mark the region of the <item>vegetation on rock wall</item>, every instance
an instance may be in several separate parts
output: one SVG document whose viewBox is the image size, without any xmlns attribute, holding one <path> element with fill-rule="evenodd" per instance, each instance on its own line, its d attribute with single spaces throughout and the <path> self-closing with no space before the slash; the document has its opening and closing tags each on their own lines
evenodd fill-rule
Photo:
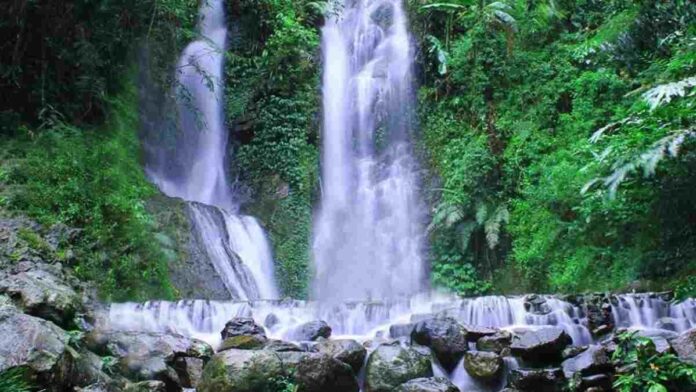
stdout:
<svg viewBox="0 0 696 392">
<path fill-rule="evenodd" d="M 274 247 L 277 262 L 276 275 L 283 294 L 295 297 L 306 297 L 310 274 L 309 269 L 313 195 L 318 183 L 318 153 L 317 142 L 319 130 L 316 118 L 319 105 L 319 38 L 317 26 L 321 16 L 321 8 L 318 3 L 309 1 L 271 0 L 239 0 L 228 3 L 228 17 L 231 29 L 228 55 L 226 59 L 226 115 L 235 143 L 232 164 L 241 181 L 247 185 L 249 191 L 247 209 L 264 222 Z"/>
<path fill-rule="evenodd" d="M 137 136 L 139 125 L 138 98 L 131 71 L 136 49 L 146 45 L 151 53 L 153 73 L 162 85 L 170 84 L 173 74 L 171 53 L 176 52 L 192 36 L 198 3 L 192 0 L 136 1 L 126 0 L 42 2 L 19 0 L 2 3 L 0 31 L 7 39 L 0 46 L 0 143 L 2 150 L 0 177 L 0 207 L 31 216 L 44 224 L 62 223 L 84 229 L 75 253 L 62 261 L 72 264 L 79 277 L 97 281 L 104 296 L 114 300 L 157 298 L 171 298 L 175 295 L 167 277 L 166 253 L 154 234 L 152 217 L 145 209 L 145 200 L 156 192 L 146 180 L 139 160 L 140 148 Z"/>
<path fill-rule="evenodd" d="M 656 288 L 693 273 L 696 266 L 696 206 L 691 190 L 696 186 L 694 144 L 695 5 L 686 1 L 600 1 L 586 0 L 536 1 L 452 1 L 411 1 L 412 23 L 421 46 L 422 82 L 420 104 L 423 138 L 431 168 L 442 177 L 441 199 L 434 209 L 431 229 L 434 282 L 470 295 L 489 287 L 496 291 L 573 291 L 606 289 L 623 290 L 640 280 L 645 288 Z"/>
</svg>

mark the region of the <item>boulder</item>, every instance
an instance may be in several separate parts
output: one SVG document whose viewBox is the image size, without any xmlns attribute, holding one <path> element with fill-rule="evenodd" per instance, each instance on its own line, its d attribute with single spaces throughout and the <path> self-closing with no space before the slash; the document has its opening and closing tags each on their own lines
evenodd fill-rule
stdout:
<svg viewBox="0 0 696 392">
<path fill-rule="evenodd" d="M 562 329 L 555 327 L 544 327 L 539 329 L 519 331 L 513 336 L 512 343 L 510 347 L 513 355 L 518 356 L 530 362 L 541 362 L 545 363 L 552 362 L 559 359 L 564 348 L 566 348 L 572 341 L 569 335 Z"/>
<path fill-rule="evenodd" d="M 450 381 L 444 377 L 431 377 L 429 378 L 417 378 L 400 385 L 394 392 L 459 392 L 459 389 Z"/>
<path fill-rule="evenodd" d="M 476 379 L 484 381 L 492 381 L 497 379 L 502 373 L 504 366 L 502 358 L 497 354 L 492 352 L 474 351 L 470 351 L 464 354 L 464 368 L 470 376 Z"/>
<path fill-rule="evenodd" d="M 74 356 L 73 364 L 70 370 L 70 385 L 77 387 L 99 386 L 108 389 L 114 389 L 115 382 L 106 372 L 104 362 L 101 357 L 85 349 L 80 349 Z"/>
<path fill-rule="evenodd" d="M 204 359 L 191 357 L 179 357 L 175 359 L 173 366 L 180 380 L 182 386 L 186 388 L 196 388 L 200 382 L 205 363 Z"/>
<path fill-rule="evenodd" d="M 534 294 L 530 294 L 532 295 L 527 295 L 524 299 L 524 306 L 526 311 L 533 314 L 538 315 L 544 315 L 548 314 L 552 311 L 550 307 L 546 302 L 546 300 L 544 297 Z"/>
<path fill-rule="evenodd" d="M 672 345 L 668 342 L 674 340 L 679 336 L 676 332 L 665 330 L 649 329 L 644 330 L 638 330 L 636 335 L 639 336 L 648 338 L 654 343 L 656 352 L 659 353 L 668 353 L 672 351 Z"/>
<path fill-rule="evenodd" d="M 589 391 L 593 390 L 598 391 L 612 391 L 612 376 L 608 374 L 598 374 L 580 378 L 580 390 Z"/>
<path fill-rule="evenodd" d="M 279 389 L 276 380 L 282 379 L 287 376 L 282 363 L 276 352 L 264 350 L 245 350 L 231 349 L 215 354 L 204 368 L 202 377 L 198 387 L 198 392 L 244 392 L 271 391 Z"/>
<path fill-rule="evenodd" d="M 13 272 L 0 280 L 0 294 L 5 294 L 12 298 L 15 302 L 25 313 L 52 321 L 61 327 L 70 327 L 75 314 L 82 308 L 81 296 L 68 284 L 60 265 L 51 265 L 43 263 L 26 263 L 22 266 L 18 266 Z"/>
<path fill-rule="evenodd" d="M 332 331 L 331 327 L 324 321 L 316 320 L 318 321 L 312 321 L 301 325 L 297 327 L 291 332 L 291 336 L 292 340 L 301 341 L 314 341 L 321 337 L 328 339 L 331 335 Z"/>
<path fill-rule="evenodd" d="M 37 379 L 38 383 L 49 391 L 60 391 L 68 380 L 72 360 L 68 352 L 68 343 L 69 339 L 67 333 L 49 321 L 22 313 L 12 306 L 0 306 L 0 373 L 9 369 L 21 367 L 27 369 L 31 377 Z"/>
<path fill-rule="evenodd" d="M 670 317 L 661 317 L 655 324 L 655 328 L 668 330 L 672 331 L 676 331 L 677 329 L 677 324 L 676 320 Z"/>
<path fill-rule="evenodd" d="M 241 335 L 229 337 L 223 340 L 218 349 L 218 351 L 221 351 L 229 349 L 257 349 L 262 347 L 266 345 L 267 341 L 266 337 L 261 335 Z"/>
<path fill-rule="evenodd" d="M 327 340 L 319 342 L 314 348 L 317 352 L 325 353 L 338 360 L 351 366 L 356 375 L 358 374 L 364 363 L 367 354 L 367 350 L 355 340 L 343 339 L 338 340 Z"/>
<path fill-rule="evenodd" d="M 336 359 L 329 355 L 324 353 L 294 352 L 282 352 L 276 354 L 279 356 L 284 367 L 300 390 L 306 392 L 324 392 L 328 391 L 337 392 L 358 392 L 360 388 L 354 372 L 350 365 Z"/>
<path fill-rule="evenodd" d="M 256 323 L 252 318 L 242 317 L 236 317 L 226 323 L 225 326 L 221 332 L 221 336 L 223 340 L 233 337 L 240 336 L 257 336 L 264 339 L 266 338 L 266 334 L 264 328 Z"/>
<path fill-rule="evenodd" d="M 366 392 L 391 392 L 402 384 L 414 379 L 432 376 L 432 363 L 430 351 L 426 348 L 414 346 L 409 347 L 401 345 L 398 341 L 390 343 L 384 343 L 380 345 L 369 355 L 365 371 L 365 388 Z"/>
<path fill-rule="evenodd" d="M 294 352 L 274 352 L 267 350 L 241 350 L 231 349 L 216 354 L 206 366 L 198 388 L 198 392 L 249 392 L 281 390 L 282 386 L 278 383 L 284 380 L 290 380 L 303 391 L 312 392 L 334 391 L 339 392 L 357 392 L 359 388 L 357 381 L 350 366 L 322 353 Z"/>
<path fill-rule="evenodd" d="M 200 359 L 204 364 L 213 354 L 213 350 L 207 343 L 194 339 L 175 334 L 147 332 L 120 332 L 94 330 L 88 334 L 85 340 L 88 348 L 95 352 L 118 358 L 119 372 L 131 380 L 138 381 L 156 380 L 164 382 L 169 390 L 184 387 L 188 387 L 199 377 L 194 373 L 199 371 L 194 364 L 198 361 L 191 361 L 189 366 L 182 366 L 182 358 Z"/>
<path fill-rule="evenodd" d="M 296 352 L 307 351 L 295 343 L 278 340 L 272 339 L 267 341 L 263 348 L 267 350 L 278 352 L 283 352 L 294 351 Z"/>
<path fill-rule="evenodd" d="M 587 349 L 576 356 L 567 359 L 563 361 L 562 366 L 565 377 L 569 379 L 572 378 L 575 373 L 579 373 L 582 376 L 588 376 L 610 371 L 612 370 L 610 359 L 606 351 L 603 347 L 594 345 L 587 348 Z"/>
<path fill-rule="evenodd" d="M 683 360 L 691 363 L 696 365 L 696 328 L 693 328 L 684 332 L 677 337 L 672 340 L 672 345 L 679 358 Z"/>
<path fill-rule="evenodd" d="M 394 324 L 389 327 L 389 335 L 391 338 L 410 337 L 411 333 L 415 327 L 415 323 L 407 323 L 405 324 Z"/>
<path fill-rule="evenodd" d="M 553 368 L 551 369 L 521 369 L 513 370 L 510 375 L 510 382 L 512 387 L 522 392 L 562 392 L 565 381 L 561 368 Z"/>
<path fill-rule="evenodd" d="M 267 328 L 272 328 L 280 322 L 279 317 L 272 313 L 269 313 L 264 320 L 264 326 Z"/>
<path fill-rule="evenodd" d="M 452 318 L 440 318 L 436 319 L 430 319 L 418 322 L 411 333 L 411 338 L 412 342 L 429 347 L 437 358 L 445 370 L 452 371 L 457 365 L 468 348 L 467 336 L 467 332 L 462 325 Z"/>
<path fill-rule="evenodd" d="M 479 326 L 467 325 L 463 325 L 464 329 L 467 331 L 466 336 L 467 336 L 467 340 L 471 342 L 477 342 L 480 338 L 485 337 L 494 336 L 502 331 L 498 330 L 500 329 Z"/>
<path fill-rule="evenodd" d="M 588 346 L 569 346 L 562 351 L 562 359 L 566 359 L 574 357 L 580 354 L 586 350 L 587 350 Z"/>
<path fill-rule="evenodd" d="M 512 340 L 512 334 L 507 331 L 500 331 L 492 335 L 484 336 L 477 340 L 476 345 L 477 350 L 480 351 L 494 352 L 499 354 L 505 349 L 510 347 Z"/>
</svg>

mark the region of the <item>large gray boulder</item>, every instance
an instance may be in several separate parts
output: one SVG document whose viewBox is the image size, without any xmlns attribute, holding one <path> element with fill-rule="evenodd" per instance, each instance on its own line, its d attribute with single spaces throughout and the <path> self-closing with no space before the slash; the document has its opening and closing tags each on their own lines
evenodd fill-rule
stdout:
<svg viewBox="0 0 696 392">
<path fill-rule="evenodd" d="M 563 372 L 560 368 L 554 368 L 550 369 L 521 369 L 513 370 L 510 375 L 510 382 L 512 387 L 522 392 L 559 392 L 563 391 L 565 380 Z"/>
<path fill-rule="evenodd" d="M 327 354 L 336 359 L 351 366 L 356 375 L 358 374 L 364 363 L 367 353 L 366 348 L 354 340 L 346 339 L 340 339 L 338 340 L 325 340 L 321 341 L 314 346 L 315 351 Z"/>
<path fill-rule="evenodd" d="M 569 379 L 573 377 L 574 374 L 578 373 L 582 376 L 588 376 L 610 371 L 612 370 L 612 367 L 609 356 L 604 348 L 600 346 L 591 346 L 578 355 L 561 362 L 565 377 Z"/>
<path fill-rule="evenodd" d="M 414 379 L 432 376 L 432 363 L 430 351 L 427 348 L 414 346 L 410 347 L 404 346 L 397 342 L 380 344 L 369 356 L 366 366 L 365 373 L 365 386 L 366 392 L 391 392 L 402 384 Z"/>
<path fill-rule="evenodd" d="M 403 384 L 396 389 L 395 392 L 459 392 L 459 389 L 446 378 L 442 377 L 433 377 L 429 378 L 419 378 L 411 380 Z"/>
<path fill-rule="evenodd" d="M 569 335 L 562 329 L 555 327 L 544 327 L 539 329 L 531 330 L 517 331 L 513 337 L 512 343 L 510 347 L 513 355 L 518 356 L 528 361 L 548 363 L 560 359 L 562 352 L 572 341 Z"/>
<path fill-rule="evenodd" d="M 452 371 L 457 365 L 468 348 L 467 336 L 467 332 L 465 328 L 453 318 L 434 318 L 418 322 L 411 333 L 411 338 L 412 342 L 429 347 L 433 352 L 445 370 Z"/>
<path fill-rule="evenodd" d="M 497 353 L 478 351 L 470 351 L 464 354 L 464 368 L 470 376 L 476 379 L 484 381 L 492 381 L 497 379 L 501 374 L 504 368 L 504 363 L 501 357 Z"/>
<path fill-rule="evenodd" d="M 68 278 L 64 273 L 61 266 L 42 263 L 23 262 L 16 266 L 5 276 L 0 276 L 0 294 L 4 294 L 13 299 L 16 305 L 26 313 L 52 321 L 61 327 L 70 327 L 76 312 L 82 309 L 82 298 L 68 282 Z"/>
<path fill-rule="evenodd" d="M 314 392 L 332 391 L 339 392 L 357 392 L 359 388 L 356 378 L 350 366 L 333 358 L 327 354 L 302 352 L 275 352 L 267 350 L 241 350 L 231 349 L 216 354 L 206 366 L 197 391 L 202 392 L 274 392 L 281 389 L 283 380 L 292 381 L 301 391 Z"/>
<path fill-rule="evenodd" d="M 672 347 L 679 357 L 679 358 L 683 360 L 691 363 L 696 365 L 696 328 L 693 328 L 684 332 L 677 337 L 672 340 Z"/>
<path fill-rule="evenodd" d="M 318 320 L 305 323 L 295 328 L 291 333 L 291 339 L 297 341 L 316 341 L 319 337 L 328 339 L 331 335 L 332 331 L 331 327 L 324 321 Z"/>
<path fill-rule="evenodd" d="M 118 358 L 118 366 L 119 372 L 128 378 L 135 381 L 158 380 L 164 382 L 169 390 L 184 387 L 189 388 L 196 387 L 190 383 L 199 379 L 194 373 L 199 371 L 195 360 L 183 367 L 181 358 L 192 358 L 207 362 L 213 354 L 212 348 L 205 342 L 175 334 L 166 333 L 106 331 L 94 330 L 87 335 L 86 340 L 87 347 L 97 353 Z"/>
<path fill-rule="evenodd" d="M 68 351 L 68 334 L 50 321 L 21 313 L 14 307 L 0 305 L 0 373 L 10 369 L 22 367 L 28 371 L 30 376 L 37 379 L 38 383 L 50 391 L 60 391 L 68 381 L 72 364 L 72 359 Z"/>
</svg>

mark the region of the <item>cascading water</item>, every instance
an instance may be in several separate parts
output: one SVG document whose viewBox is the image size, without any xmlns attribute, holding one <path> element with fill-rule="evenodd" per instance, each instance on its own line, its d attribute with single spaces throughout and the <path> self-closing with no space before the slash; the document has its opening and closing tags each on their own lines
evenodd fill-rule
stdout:
<svg viewBox="0 0 696 392">
<path fill-rule="evenodd" d="M 261 227 L 253 217 L 236 215 L 237 209 L 227 180 L 226 165 L 226 153 L 228 138 L 223 116 L 223 62 L 227 32 L 223 0 L 207 0 L 201 5 L 198 28 L 201 38 L 189 44 L 183 52 L 177 67 L 177 100 L 179 119 L 175 148 L 167 150 L 150 147 L 150 157 L 146 169 L 149 176 L 165 194 L 189 201 L 189 212 L 196 235 L 232 298 L 243 299 L 276 298 L 278 294 L 273 280 L 273 261 L 269 244 Z"/>
<path fill-rule="evenodd" d="M 323 124 L 322 187 L 321 208 L 316 221 L 313 254 L 316 266 L 314 294 L 318 300 L 325 302 L 372 298 L 382 299 L 414 294 L 425 289 L 425 270 L 422 257 L 423 228 L 417 187 L 416 164 L 409 145 L 412 111 L 411 67 L 413 56 L 405 13 L 400 0 L 360 0 L 339 5 L 341 14 L 329 17 L 322 31 L 323 73 Z"/>
</svg>

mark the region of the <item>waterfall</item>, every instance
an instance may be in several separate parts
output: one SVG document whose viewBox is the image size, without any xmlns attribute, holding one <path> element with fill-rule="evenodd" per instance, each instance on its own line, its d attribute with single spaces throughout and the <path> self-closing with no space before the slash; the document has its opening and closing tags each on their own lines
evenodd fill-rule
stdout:
<svg viewBox="0 0 696 392">
<path fill-rule="evenodd" d="M 223 63 L 227 33 L 223 0 L 208 0 L 203 2 L 200 9 L 198 27 L 200 38 L 190 43 L 183 52 L 177 64 L 176 100 L 179 118 L 174 149 L 151 147 L 146 170 L 149 177 L 167 195 L 188 201 L 189 214 L 195 234 L 232 298 L 243 299 L 276 298 L 278 294 L 274 282 L 272 251 L 260 224 L 252 217 L 239 215 L 227 177 L 226 165 L 228 138 L 223 112 Z"/>
<path fill-rule="evenodd" d="M 405 12 L 400 0 L 361 0 L 344 2 L 336 14 L 329 16 L 322 30 L 323 76 L 323 112 L 322 189 L 321 206 L 315 222 L 313 248 L 315 267 L 314 296 L 323 301 L 341 301 L 349 299 L 382 298 L 416 294 L 426 288 L 426 277 L 422 254 L 424 229 L 418 192 L 417 167 L 409 141 L 412 131 L 413 92 L 411 71 L 413 56 Z"/>
</svg>

